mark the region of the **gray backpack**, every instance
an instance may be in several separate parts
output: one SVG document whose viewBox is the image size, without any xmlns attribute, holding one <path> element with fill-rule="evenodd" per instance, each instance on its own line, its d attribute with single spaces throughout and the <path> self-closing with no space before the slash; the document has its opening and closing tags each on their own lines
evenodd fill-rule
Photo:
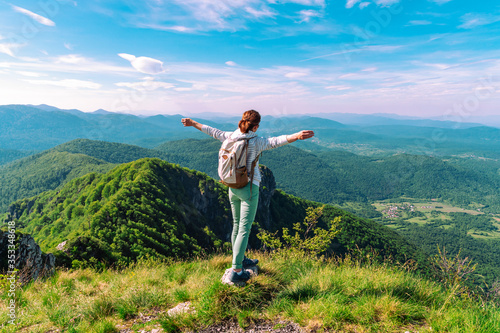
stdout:
<svg viewBox="0 0 500 333">
<path fill-rule="evenodd" d="M 219 154 L 218 174 L 222 183 L 229 187 L 237 189 L 245 187 L 247 184 L 253 180 L 254 173 L 253 171 L 259 158 L 258 156 L 252 163 L 252 166 L 250 172 L 251 175 L 249 179 L 247 167 L 247 157 L 248 143 L 252 138 L 245 138 L 237 139 L 227 138 L 222 144 Z"/>
</svg>

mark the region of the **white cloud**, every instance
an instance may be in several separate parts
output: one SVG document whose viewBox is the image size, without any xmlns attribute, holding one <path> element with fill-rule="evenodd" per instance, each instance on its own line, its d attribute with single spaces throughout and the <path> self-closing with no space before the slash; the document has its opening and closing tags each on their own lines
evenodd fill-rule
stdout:
<svg viewBox="0 0 500 333">
<path fill-rule="evenodd" d="M 146 0 L 141 2 L 134 2 L 133 7 L 134 15 L 130 16 L 130 23 L 140 27 L 169 31 L 174 31 L 188 33 L 199 33 L 212 30 L 223 31 L 236 31 L 249 28 L 250 23 L 264 19 L 273 20 L 281 13 L 280 5 L 295 4 L 310 7 L 326 7 L 325 0 L 220 0 L 216 1 L 212 0 Z M 293 20 L 292 16 L 283 15 L 282 18 Z"/>
<path fill-rule="evenodd" d="M 191 87 L 183 87 L 175 88 L 174 90 L 181 92 L 191 91 L 202 90 L 206 90 L 207 88 L 208 87 L 204 84 L 199 84 L 194 83 Z"/>
<path fill-rule="evenodd" d="M 299 13 L 301 19 L 300 23 L 304 22 L 308 22 L 314 17 L 321 17 L 322 15 L 322 13 L 318 11 L 314 10 L 301 10 Z"/>
<path fill-rule="evenodd" d="M 398 3 L 401 1 L 399 0 L 375 0 L 375 3 L 380 6 L 385 7 L 390 6 L 396 3 Z"/>
<path fill-rule="evenodd" d="M 370 5 L 372 3 L 370 2 L 363 2 L 359 4 L 359 8 L 362 9 L 363 9 Z"/>
<path fill-rule="evenodd" d="M 408 25 L 413 25 L 411 26 L 418 25 L 429 25 L 433 23 L 427 20 L 412 20 L 408 22 Z"/>
<path fill-rule="evenodd" d="M 32 84 L 41 85 L 50 85 L 67 88 L 76 89 L 82 88 L 93 89 L 97 89 L 101 88 L 101 84 L 96 83 L 91 81 L 87 81 L 72 79 L 66 79 L 62 80 L 23 80 Z"/>
<path fill-rule="evenodd" d="M 39 77 L 46 76 L 46 74 L 42 73 L 35 72 L 23 71 L 17 71 L 15 72 L 23 76 L 32 77 Z"/>
<path fill-rule="evenodd" d="M 480 26 L 491 24 L 500 21 L 500 16 L 498 15 L 487 14 L 473 13 L 467 13 L 461 17 L 463 24 L 460 25 L 459 28 L 467 29 L 471 29 Z"/>
<path fill-rule="evenodd" d="M 441 5 L 449 2 L 453 0 L 428 0 L 430 1 L 438 4 Z"/>
<path fill-rule="evenodd" d="M 225 64 L 229 66 L 234 67 L 238 66 L 238 64 L 233 61 L 226 61 Z"/>
<path fill-rule="evenodd" d="M 303 77 L 308 75 L 308 73 L 302 72 L 290 72 L 283 75 L 286 77 L 292 79 Z"/>
<path fill-rule="evenodd" d="M 94 60 L 80 55 L 73 54 L 71 55 L 65 55 L 52 58 L 38 59 L 18 58 L 19 61 L 13 62 L 0 62 L 0 67 L 7 67 L 15 70 L 22 71 L 52 72 L 63 73 L 98 73 L 102 74 L 106 73 L 115 74 L 128 74 L 137 72 L 129 66 L 119 66 Z"/>
<path fill-rule="evenodd" d="M 248 6 L 249 7 L 245 7 L 245 11 L 250 14 L 256 18 L 269 17 L 273 17 L 277 15 L 278 13 L 274 11 L 269 8 L 264 7 L 260 9 L 256 9 L 252 7 Z"/>
<path fill-rule="evenodd" d="M 351 8 L 359 2 L 362 0 L 347 0 L 347 2 L 345 6 L 347 8 Z"/>
<path fill-rule="evenodd" d="M 356 46 L 344 45 L 340 50 L 335 52 L 313 57 L 307 59 L 301 60 L 302 62 L 317 59 L 334 56 L 344 55 L 352 53 L 365 52 L 363 51 L 378 52 L 383 52 L 381 53 L 391 52 L 399 49 L 405 47 L 405 45 L 366 45 Z"/>
<path fill-rule="evenodd" d="M 12 57 L 15 57 L 14 50 L 18 48 L 23 46 L 22 44 L 8 43 L 0 43 L 0 53 L 3 53 L 8 55 Z"/>
<path fill-rule="evenodd" d="M 142 91 L 149 91 L 156 90 L 160 88 L 167 89 L 173 88 L 174 86 L 173 84 L 165 82 L 157 81 L 153 80 L 155 79 L 151 77 L 145 77 L 147 78 L 143 78 L 143 81 L 137 82 L 121 82 L 115 83 L 116 86 L 129 88 Z"/>
<path fill-rule="evenodd" d="M 269 3 L 282 4 L 289 3 L 293 3 L 302 5 L 307 6 L 325 6 L 325 0 L 268 0 Z"/>
<path fill-rule="evenodd" d="M 339 91 L 352 89 L 352 87 L 343 85 L 332 85 L 330 86 L 326 86 L 325 89 L 331 90 L 335 90 Z"/>
<path fill-rule="evenodd" d="M 359 79 L 360 77 L 361 76 L 357 73 L 346 73 L 348 74 L 344 74 L 338 77 L 340 79 Z"/>
<path fill-rule="evenodd" d="M 15 11 L 25 15 L 29 17 L 35 21 L 43 25 L 50 26 L 55 26 L 55 23 L 51 20 L 49 19 L 32 12 L 28 10 L 11 4 L 12 7 Z"/>
<path fill-rule="evenodd" d="M 131 62 L 131 64 L 137 71 L 148 74 L 158 74 L 164 72 L 163 66 L 163 62 L 159 60 L 143 56 L 137 57 L 136 56 L 124 53 L 120 53 L 119 56 Z"/>
<path fill-rule="evenodd" d="M 178 25 L 165 25 L 150 23 L 139 23 L 138 26 L 142 28 L 148 28 L 156 30 L 165 31 L 172 31 L 184 33 L 196 33 L 199 29 L 197 28 L 189 27 Z"/>
<path fill-rule="evenodd" d="M 64 47 L 69 50 L 73 50 L 73 45 L 72 45 L 68 43 L 64 43 Z"/>
<path fill-rule="evenodd" d="M 56 61 L 56 62 L 60 63 L 75 64 L 82 64 L 88 61 L 86 58 L 80 55 L 76 54 L 71 54 L 67 55 L 59 56 Z"/>
</svg>

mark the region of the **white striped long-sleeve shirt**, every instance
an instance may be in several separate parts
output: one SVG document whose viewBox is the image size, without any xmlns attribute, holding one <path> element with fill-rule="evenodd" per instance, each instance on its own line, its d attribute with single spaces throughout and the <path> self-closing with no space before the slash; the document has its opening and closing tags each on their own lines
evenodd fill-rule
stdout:
<svg viewBox="0 0 500 333">
<path fill-rule="evenodd" d="M 288 144 L 287 135 L 282 135 L 277 137 L 265 138 L 256 136 L 255 132 L 250 131 L 247 133 L 242 133 L 238 128 L 235 132 L 227 131 L 223 131 L 203 124 L 201 131 L 224 143 L 227 138 L 231 137 L 236 139 L 241 138 L 255 138 L 249 141 L 247 149 L 247 170 L 250 170 L 253 162 L 261 152 Z M 258 164 L 255 166 L 254 173 L 253 184 L 260 186 L 261 177 Z"/>
</svg>

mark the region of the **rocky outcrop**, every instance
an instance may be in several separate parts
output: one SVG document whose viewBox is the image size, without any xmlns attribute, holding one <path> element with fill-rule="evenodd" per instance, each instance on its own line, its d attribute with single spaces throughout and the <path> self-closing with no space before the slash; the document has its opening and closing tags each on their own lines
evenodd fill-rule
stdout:
<svg viewBox="0 0 500 333">
<path fill-rule="evenodd" d="M 37 278 L 49 276 L 54 273 L 55 262 L 55 258 L 52 253 L 44 254 L 31 235 L 17 233 L 15 243 L 16 250 L 15 267 L 19 270 L 17 274 L 20 283 L 24 284 L 32 280 L 36 280 Z M 9 240 L 7 231 L 0 234 L 0 258 L 6 258 L 7 256 Z M 2 262 L 2 267 L 0 267 L 1 271 L 7 271 L 8 265 L 7 267 L 6 262 Z"/>
<path fill-rule="evenodd" d="M 183 205 L 185 212 L 184 218 L 187 226 L 195 220 L 199 220 L 201 215 L 210 229 L 221 239 L 226 242 L 231 242 L 232 220 L 232 214 L 230 208 L 229 201 L 226 193 L 220 193 L 214 190 L 215 186 L 212 182 L 217 180 L 211 180 L 203 183 L 199 183 L 197 178 L 182 175 L 180 180 L 188 192 L 191 205 Z M 272 224 L 272 220 L 270 210 L 271 199 L 276 189 L 276 184 L 274 176 L 271 170 L 265 166 L 260 165 L 260 170 L 262 178 L 259 190 L 259 204 L 256 219 L 262 227 L 268 229 Z"/>
<path fill-rule="evenodd" d="M 258 220 L 262 227 L 269 230 L 272 224 L 272 220 L 270 210 L 271 199 L 276 189 L 276 182 L 274 176 L 272 172 L 268 167 L 261 165 L 260 170 L 262 178 L 261 183 L 259 197 L 258 216 Z"/>
</svg>

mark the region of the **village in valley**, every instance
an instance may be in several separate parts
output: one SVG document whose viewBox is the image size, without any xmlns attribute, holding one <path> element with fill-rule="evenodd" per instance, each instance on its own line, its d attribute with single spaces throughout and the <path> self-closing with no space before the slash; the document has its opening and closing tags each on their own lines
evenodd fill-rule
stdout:
<svg viewBox="0 0 500 333">
<path fill-rule="evenodd" d="M 396 204 L 387 204 L 387 208 L 381 211 L 385 218 L 393 219 L 403 217 L 400 215 L 404 212 L 415 212 L 418 208 L 423 209 L 427 209 L 431 210 L 438 207 L 431 206 L 429 205 L 416 206 L 412 204 L 408 203 L 402 203 L 398 204 L 394 203 Z"/>
<path fill-rule="evenodd" d="M 410 224 L 424 225 L 429 223 L 446 229 L 451 227 L 457 223 L 466 223 L 470 225 L 468 233 L 473 237 L 492 238 L 500 238 L 500 216 L 482 211 L 483 206 L 479 204 L 469 205 L 469 208 L 463 208 L 454 206 L 448 203 L 441 202 L 436 199 L 421 200 L 410 198 L 401 198 L 401 202 L 395 202 L 394 199 L 375 202 L 373 205 L 381 215 L 376 221 L 387 226 L 398 229 L 405 228 Z M 470 219 L 465 216 L 477 216 L 477 219 Z"/>
</svg>

